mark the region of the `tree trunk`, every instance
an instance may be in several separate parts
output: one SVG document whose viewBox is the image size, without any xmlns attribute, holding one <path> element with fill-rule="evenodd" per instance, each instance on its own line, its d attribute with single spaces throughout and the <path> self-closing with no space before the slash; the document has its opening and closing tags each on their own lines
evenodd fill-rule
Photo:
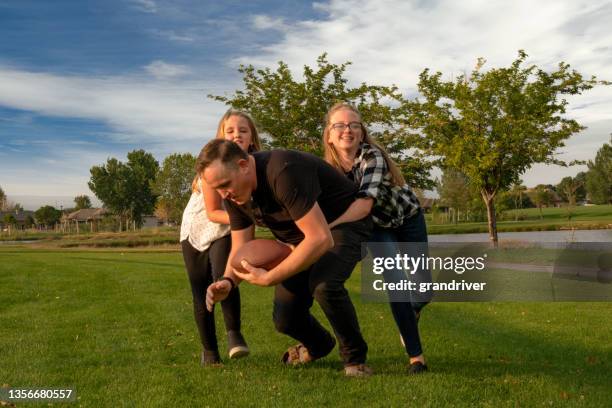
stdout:
<svg viewBox="0 0 612 408">
<path fill-rule="evenodd" d="M 543 220 L 543 213 L 542 209 L 543 205 L 540 205 L 539 208 L 540 220 Z"/>
<path fill-rule="evenodd" d="M 487 209 L 488 227 L 489 233 L 489 237 L 494 247 L 497 248 L 498 246 L 498 238 L 496 220 L 494 200 L 495 195 L 487 193 L 486 191 L 482 191 L 481 193 Z"/>
</svg>

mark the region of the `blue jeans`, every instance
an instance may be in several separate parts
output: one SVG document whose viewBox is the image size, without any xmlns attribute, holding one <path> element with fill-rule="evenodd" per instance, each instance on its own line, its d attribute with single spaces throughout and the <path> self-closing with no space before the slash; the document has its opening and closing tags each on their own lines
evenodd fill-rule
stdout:
<svg viewBox="0 0 612 408">
<path fill-rule="evenodd" d="M 369 242 L 388 243 L 388 245 L 378 245 L 369 247 L 373 257 L 395 257 L 399 251 L 398 242 L 428 242 L 425 220 L 422 209 L 418 213 L 406 219 L 402 225 L 396 228 L 384 228 L 375 226 Z M 428 302 L 421 299 L 411 302 L 394 300 L 391 293 L 389 293 L 390 298 L 389 302 L 394 319 L 404 341 L 407 352 L 409 356 L 414 357 L 422 354 L 422 350 L 420 338 L 418 330 L 416 315 Z M 387 282 L 397 281 L 399 275 L 404 276 L 403 271 L 386 271 L 383 276 Z"/>
</svg>

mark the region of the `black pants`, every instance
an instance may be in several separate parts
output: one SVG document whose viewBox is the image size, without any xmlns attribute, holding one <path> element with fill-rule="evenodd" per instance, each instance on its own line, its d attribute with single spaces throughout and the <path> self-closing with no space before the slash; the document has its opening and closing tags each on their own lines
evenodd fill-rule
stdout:
<svg viewBox="0 0 612 408">
<path fill-rule="evenodd" d="M 274 303 L 273 318 L 277 330 L 292 337 L 305 345 L 313 357 L 320 357 L 328 353 L 333 340 L 330 334 L 309 312 L 315 298 L 318 302 L 330 323 L 339 342 L 339 351 L 345 365 L 365 363 L 368 347 L 362 336 L 355 310 L 344 284 L 361 258 L 361 242 L 367 240 L 373 227 L 369 216 L 363 220 L 339 225 L 331 231 L 335 245 L 306 270 L 284 281 L 276 286 Z"/>
<path fill-rule="evenodd" d="M 229 235 L 213 242 L 209 248 L 202 252 L 197 250 L 186 240 L 181 242 L 183 256 L 192 290 L 195 321 L 198 329 L 202 345 L 205 350 L 216 351 L 218 350 L 214 317 L 214 312 L 208 312 L 205 303 L 206 291 L 209 285 L 223 275 L 231 247 L 231 239 Z M 232 290 L 227 298 L 221 304 L 225 322 L 226 330 L 240 331 L 240 297 L 238 287 Z"/>
</svg>

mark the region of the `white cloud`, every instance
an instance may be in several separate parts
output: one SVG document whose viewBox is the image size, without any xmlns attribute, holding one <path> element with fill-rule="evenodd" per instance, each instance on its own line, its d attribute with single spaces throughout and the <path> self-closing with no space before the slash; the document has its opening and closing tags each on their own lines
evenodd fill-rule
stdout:
<svg viewBox="0 0 612 408">
<path fill-rule="evenodd" d="M 233 84 L 227 81 L 222 88 L 217 84 L 202 81 L 186 80 L 170 75 L 161 80 L 145 75 L 95 77 L 60 75 L 20 70 L 0 66 L 0 106 L 52 117 L 79 118 L 101 122 L 108 126 L 108 132 L 93 135 L 95 140 L 65 141 L 58 139 L 37 139 L 35 135 L 16 136 L 2 146 L 0 165 L 0 185 L 11 194 L 66 195 L 91 194 L 87 187 L 90 167 L 104 163 L 110 156 L 125 161 L 127 152 L 138 147 L 152 153 L 160 163 L 169 153 L 182 152 L 197 154 L 205 142 L 214 136 L 218 120 L 226 108 L 220 103 L 206 98 L 207 93 L 222 93 L 226 88 L 233 89 Z M 39 146 L 45 154 L 28 154 L 24 146 Z M 159 71 L 176 72 L 175 66 L 167 64 Z M 32 167 L 32 162 L 41 164 Z"/>
<path fill-rule="evenodd" d="M 301 75 L 303 65 L 313 66 L 317 56 L 326 51 L 332 63 L 352 62 L 345 75 L 353 85 L 365 82 L 372 84 L 397 85 L 405 95 L 415 96 L 419 73 L 427 67 L 434 71 L 442 71 L 445 80 L 472 70 L 479 56 L 488 59 L 485 68 L 508 66 L 517 56 L 517 50 L 524 49 L 529 55 L 528 63 L 534 63 L 546 69 L 555 69 L 558 62 L 564 61 L 586 76 L 595 74 L 601 79 L 612 80 L 612 28 L 612 3 L 605 0 L 586 1 L 552 0 L 533 1 L 477 0 L 460 1 L 450 0 L 428 1 L 416 0 L 332 0 L 325 3 L 314 3 L 313 7 L 325 17 L 321 19 L 286 22 L 271 15 L 257 15 L 253 21 L 254 28 L 279 30 L 280 40 L 257 49 L 233 62 L 274 68 L 279 60 L 286 62 L 296 76 Z M 602 123 L 612 124 L 612 86 L 601 86 L 578 96 L 570 96 L 568 114 L 590 128 Z M 607 131 L 591 132 L 586 146 L 584 135 L 576 135 L 570 140 L 563 158 L 567 160 L 592 158 L 599 147 L 608 140 L 611 127 Z M 566 169 L 548 165 L 544 173 L 539 166 L 525 174 L 530 182 L 538 178 L 556 179 L 568 172 L 577 173 L 577 168 Z"/>
<path fill-rule="evenodd" d="M 195 41 L 195 37 L 190 34 L 184 33 L 180 33 L 176 31 L 172 30 L 163 30 L 155 29 L 153 30 L 147 30 L 147 32 L 155 36 L 168 40 L 178 42 L 190 43 Z"/>
<path fill-rule="evenodd" d="M 192 71 L 189 68 L 183 65 L 171 64 L 164 62 L 160 60 L 157 60 L 146 66 L 145 65 L 145 70 L 155 77 L 159 79 L 163 79 L 181 76 L 188 74 Z"/>
<path fill-rule="evenodd" d="M 119 137 L 121 141 L 158 143 L 209 139 L 213 133 L 218 119 L 224 110 L 224 106 L 205 97 L 209 93 L 217 93 L 220 86 L 199 81 L 182 80 L 172 77 L 188 69 L 164 63 L 154 64 L 148 67 L 154 74 L 168 78 L 162 81 L 145 76 L 119 76 L 97 77 L 59 75 L 19 70 L 0 66 L 0 105 L 50 116 L 91 119 L 101 121 L 110 127 L 118 136 L 111 134 L 110 138 Z"/>
<path fill-rule="evenodd" d="M 156 2 L 153 0 L 132 0 L 132 3 L 141 11 L 148 13 L 157 13 L 158 8 Z"/>
<path fill-rule="evenodd" d="M 267 30 L 269 29 L 282 31 L 286 31 L 288 27 L 285 24 L 283 18 L 272 18 L 268 16 L 264 15 L 255 15 L 252 20 L 254 28 L 258 30 Z"/>
<path fill-rule="evenodd" d="M 281 59 L 299 74 L 303 65 L 313 65 L 317 56 L 326 51 L 332 62 L 339 63 L 349 60 L 354 63 L 348 68 L 347 76 L 352 83 L 396 84 L 407 94 L 415 93 L 419 73 L 426 67 L 443 72 L 448 79 L 455 75 L 472 70 L 478 57 L 487 58 L 487 67 L 506 66 L 516 58 L 518 49 L 525 49 L 530 56 L 529 61 L 551 70 L 562 59 L 584 74 L 595 74 L 604 79 L 612 79 L 612 30 L 608 27 L 612 16 L 612 3 L 604 0 L 585 2 L 546 0 L 536 2 L 521 0 L 509 2 L 503 0 L 491 1 L 477 0 L 465 1 L 443 0 L 432 2 L 416 0 L 391 0 L 383 2 L 376 0 L 332 0 L 328 3 L 315 3 L 313 7 L 327 15 L 323 20 L 302 20 L 288 24 L 273 16 L 260 15 L 254 16 L 254 27 L 259 28 L 274 28 L 282 31 L 282 39 L 256 50 L 250 55 L 239 58 L 233 63 L 244 63 L 272 67 Z M 608 100 L 605 107 L 584 118 L 597 120 L 612 117 L 612 87 L 607 87 L 596 97 L 592 91 L 580 97 L 580 103 L 588 106 Z"/>
</svg>

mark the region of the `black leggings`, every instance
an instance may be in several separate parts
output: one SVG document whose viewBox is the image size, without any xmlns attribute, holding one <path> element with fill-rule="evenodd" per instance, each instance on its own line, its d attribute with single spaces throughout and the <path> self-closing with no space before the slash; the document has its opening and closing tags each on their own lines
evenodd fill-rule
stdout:
<svg viewBox="0 0 612 408">
<path fill-rule="evenodd" d="M 202 252 L 197 250 L 186 240 L 181 242 L 183 256 L 192 290 L 195 321 L 198 329 L 203 349 L 211 351 L 218 351 L 218 346 L 214 318 L 214 312 L 209 312 L 205 306 L 206 291 L 209 285 L 223 275 L 231 247 L 231 239 L 228 235 L 213 242 L 208 249 Z M 221 303 L 225 324 L 227 331 L 240 331 L 240 297 L 238 287 L 232 290 L 227 298 Z"/>
<path fill-rule="evenodd" d="M 330 323 L 339 342 L 339 350 L 345 365 L 365 363 L 368 346 L 362 336 L 355 310 L 344 284 L 361 258 L 361 242 L 365 241 L 370 234 L 372 226 L 370 216 L 363 220 L 339 225 L 331 230 L 335 245 L 306 270 L 287 279 L 276 286 L 273 313 L 273 318 L 277 331 L 288 335 L 304 344 L 313 357 L 321 357 L 327 354 L 334 341 L 331 335 L 310 312 L 314 299 L 318 302 Z"/>
</svg>

